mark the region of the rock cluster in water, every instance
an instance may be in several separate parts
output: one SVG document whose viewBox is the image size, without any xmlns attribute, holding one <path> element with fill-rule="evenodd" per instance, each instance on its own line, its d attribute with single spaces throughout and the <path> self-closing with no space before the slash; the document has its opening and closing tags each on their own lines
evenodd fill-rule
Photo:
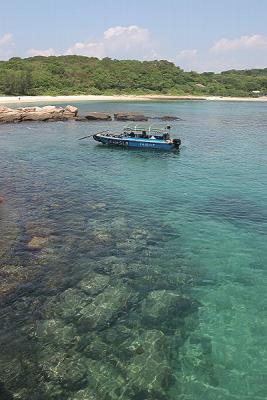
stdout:
<svg viewBox="0 0 267 400">
<path fill-rule="evenodd" d="M 63 107 L 49 106 L 39 107 L 28 107 L 16 109 L 5 107 L 0 107 L 0 123 L 15 123 L 33 121 L 64 121 L 73 120 L 82 122 L 85 121 L 112 121 L 113 119 L 116 121 L 148 121 L 149 117 L 137 112 L 120 112 L 113 115 L 106 112 L 88 112 L 81 116 L 78 115 L 78 108 L 70 105 Z M 164 121 L 179 120 L 179 117 L 169 116 L 165 116 L 161 117 L 153 117 L 153 119 L 158 119 Z"/>
<path fill-rule="evenodd" d="M 48 106 L 40 107 L 28 107 L 16 109 L 5 107 L 0 107 L 0 122 L 4 123 L 11 122 L 36 121 L 61 121 L 73 119 L 77 116 L 78 111 L 77 107 L 69 105 L 65 107 Z"/>
</svg>

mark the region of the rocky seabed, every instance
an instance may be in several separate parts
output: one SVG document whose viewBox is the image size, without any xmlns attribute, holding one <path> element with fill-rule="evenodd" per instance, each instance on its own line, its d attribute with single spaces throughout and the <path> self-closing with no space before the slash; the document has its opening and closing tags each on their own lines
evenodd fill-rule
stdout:
<svg viewBox="0 0 267 400">
<path fill-rule="evenodd" d="M 197 283 L 199 277 L 178 259 L 170 257 L 170 266 L 158 264 L 160 253 L 165 251 L 165 247 L 177 234 L 170 228 L 151 221 L 141 223 L 128 218 L 127 214 L 114 216 L 109 206 L 102 201 L 95 199 L 86 204 L 87 214 L 90 210 L 90 222 L 81 211 L 81 206 L 76 199 L 76 208 L 68 218 L 71 222 L 71 232 L 67 230 L 62 219 L 57 218 L 65 206 L 58 201 L 56 212 L 52 213 L 53 203 L 43 206 L 42 213 L 35 216 L 30 212 L 29 199 L 23 203 L 28 210 L 23 217 L 15 215 L 12 222 L 7 209 L 4 236 L 1 241 L 0 289 L 1 309 L 1 328 L 0 389 L 1 399 L 40 400 L 162 400 L 175 399 L 186 381 L 181 368 L 186 346 L 191 339 L 199 348 L 199 356 L 203 365 L 212 370 L 210 359 L 211 352 L 203 344 L 203 338 L 194 338 L 194 331 L 198 323 L 198 310 L 200 305 L 190 296 L 190 288 Z M 42 200 L 35 197 L 35 209 L 41 209 Z"/>
</svg>

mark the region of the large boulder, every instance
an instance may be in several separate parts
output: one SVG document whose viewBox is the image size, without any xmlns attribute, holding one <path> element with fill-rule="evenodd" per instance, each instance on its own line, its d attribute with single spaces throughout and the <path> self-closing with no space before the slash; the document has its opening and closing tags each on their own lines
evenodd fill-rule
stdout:
<svg viewBox="0 0 267 400">
<path fill-rule="evenodd" d="M 90 112 L 86 114 L 85 117 L 88 120 L 96 120 L 109 121 L 113 119 L 109 113 L 101 112 Z"/>
<path fill-rule="evenodd" d="M 22 111 L 20 110 L 13 109 L 6 107 L 0 107 L 0 122 L 6 123 L 11 122 L 20 122 L 22 119 Z"/>
<path fill-rule="evenodd" d="M 66 106 L 63 110 L 63 114 L 62 115 L 63 119 L 75 119 L 77 117 L 78 111 L 77 107 L 76 107 L 70 105 Z"/>
<path fill-rule="evenodd" d="M 53 119 L 53 115 L 51 112 L 43 111 L 27 111 L 22 114 L 22 121 L 47 121 Z"/>
<path fill-rule="evenodd" d="M 77 107 L 71 106 L 69 105 L 64 108 L 55 106 L 33 107 L 26 107 L 17 109 L 13 109 L 6 107 L 0 107 L 0 122 L 6 123 L 7 122 L 37 121 L 58 121 L 62 120 L 75 119 L 77 115 L 78 111 Z"/>
<path fill-rule="evenodd" d="M 74 106 L 68 105 L 67 107 L 66 105 L 64 112 L 66 113 L 70 113 L 74 115 L 75 116 L 77 116 L 78 112 L 78 108 Z"/>
<path fill-rule="evenodd" d="M 120 113 L 115 113 L 114 116 L 115 120 L 120 121 L 147 121 L 148 119 L 149 118 L 144 115 L 139 113 L 129 112 L 118 112 Z"/>
</svg>

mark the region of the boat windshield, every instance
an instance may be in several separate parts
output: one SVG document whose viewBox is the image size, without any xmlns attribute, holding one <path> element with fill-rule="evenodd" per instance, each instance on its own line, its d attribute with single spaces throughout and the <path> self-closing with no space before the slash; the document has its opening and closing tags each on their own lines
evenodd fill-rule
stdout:
<svg viewBox="0 0 267 400">
<path fill-rule="evenodd" d="M 168 125 L 158 124 L 141 124 L 131 123 L 127 125 L 126 125 L 123 130 L 125 134 L 134 137 L 153 137 L 151 136 L 160 137 L 164 137 L 169 136 L 170 128 L 172 128 Z"/>
</svg>

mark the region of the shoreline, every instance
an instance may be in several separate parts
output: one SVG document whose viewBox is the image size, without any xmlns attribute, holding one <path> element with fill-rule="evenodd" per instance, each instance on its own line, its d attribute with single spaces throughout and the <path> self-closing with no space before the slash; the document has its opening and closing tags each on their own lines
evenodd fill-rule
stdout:
<svg viewBox="0 0 267 400">
<path fill-rule="evenodd" d="M 112 96 L 98 95 L 72 95 L 68 96 L 0 96 L 0 105 L 11 104 L 22 104 L 26 103 L 49 102 L 70 102 L 93 101 L 162 101 L 207 101 L 231 101 L 238 102 L 238 101 L 245 102 L 243 101 L 252 102 L 267 102 L 267 96 L 257 97 L 259 98 L 241 97 L 233 97 L 211 96 L 179 96 L 157 95 L 116 95 Z"/>
</svg>

